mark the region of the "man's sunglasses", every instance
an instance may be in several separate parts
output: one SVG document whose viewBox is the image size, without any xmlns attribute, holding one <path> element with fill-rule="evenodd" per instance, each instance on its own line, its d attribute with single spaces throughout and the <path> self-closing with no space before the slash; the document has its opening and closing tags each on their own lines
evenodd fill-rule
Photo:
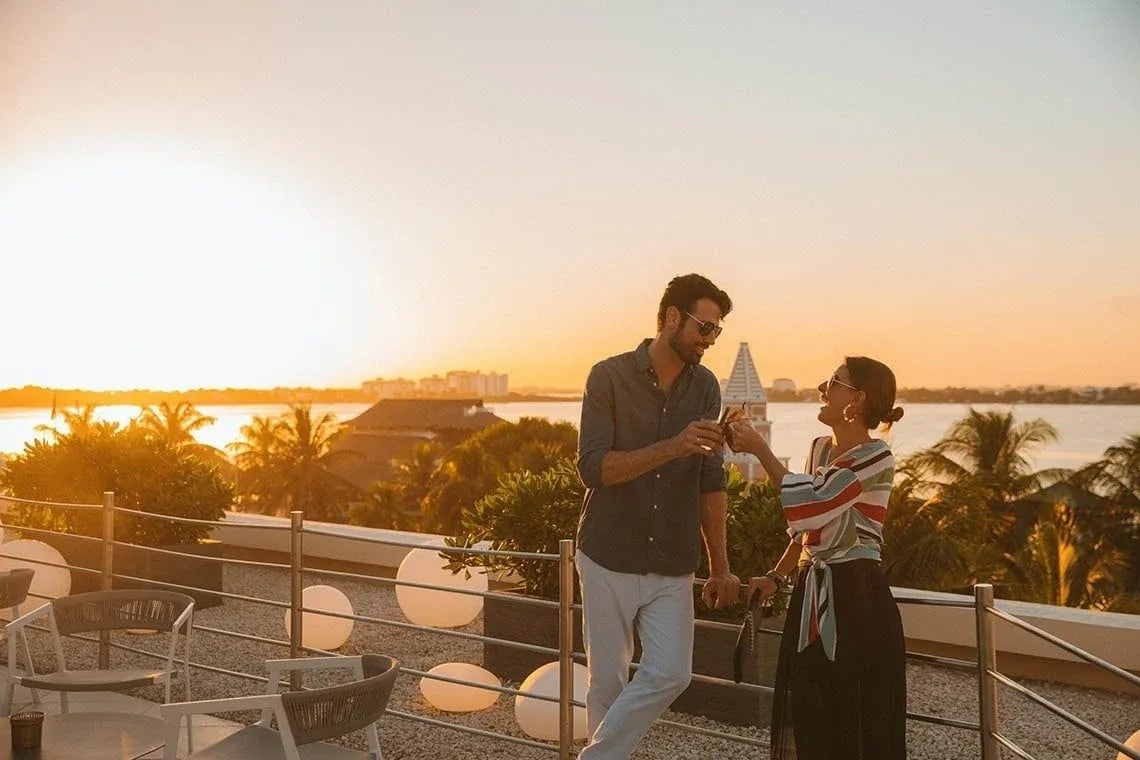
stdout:
<svg viewBox="0 0 1140 760">
<path fill-rule="evenodd" d="M 723 329 L 722 327 L 710 321 L 704 321 L 696 317 L 689 312 L 685 312 L 686 315 L 695 321 L 698 325 L 697 329 L 700 336 L 705 337 L 710 336 L 715 339 L 720 335 Z"/>
<path fill-rule="evenodd" d="M 825 394 L 829 394 L 833 385 L 840 385 L 855 391 L 860 390 L 852 385 L 839 380 L 837 376 L 833 374 L 826 382 L 825 390 Z"/>
</svg>

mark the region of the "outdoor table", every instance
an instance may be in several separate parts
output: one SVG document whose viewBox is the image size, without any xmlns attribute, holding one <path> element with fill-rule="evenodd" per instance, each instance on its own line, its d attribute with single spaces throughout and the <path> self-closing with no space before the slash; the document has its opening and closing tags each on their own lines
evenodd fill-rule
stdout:
<svg viewBox="0 0 1140 760">
<path fill-rule="evenodd" d="M 136 760 L 164 746 L 164 722 L 159 718 L 131 713 L 107 712 L 70 712 L 72 713 L 46 715 L 43 722 L 41 748 L 26 750 L 13 750 L 11 744 L 11 729 L 8 717 L 0 718 L 0 760 Z"/>
</svg>

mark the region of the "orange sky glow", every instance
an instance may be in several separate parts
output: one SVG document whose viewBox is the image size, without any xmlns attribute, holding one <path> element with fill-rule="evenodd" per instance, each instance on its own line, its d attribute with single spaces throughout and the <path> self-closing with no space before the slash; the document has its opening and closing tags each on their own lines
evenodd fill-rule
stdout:
<svg viewBox="0 0 1140 760">
<path fill-rule="evenodd" d="M 303 2 L 58 4 L 16 0 L 0 5 L 0 239 L 6 324 L 0 386 L 135 388 L 353 386 L 376 376 L 416 378 L 457 368 L 507 372 L 513 386 L 580 387 L 591 364 L 652 334 L 657 300 L 670 276 L 698 270 L 728 290 L 737 306 L 706 363 L 724 377 L 740 341 L 748 341 L 764 380 L 782 376 L 813 385 L 846 354 L 869 354 L 892 364 L 903 386 L 1062 384 L 1108 386 L 1140 381 L 1140 5 L 1126 1 L 1084 5 L 1033 1 L 838 9 L 821 3 L 627 6 L 609 4 L 317 5 Z"/>
</svg>

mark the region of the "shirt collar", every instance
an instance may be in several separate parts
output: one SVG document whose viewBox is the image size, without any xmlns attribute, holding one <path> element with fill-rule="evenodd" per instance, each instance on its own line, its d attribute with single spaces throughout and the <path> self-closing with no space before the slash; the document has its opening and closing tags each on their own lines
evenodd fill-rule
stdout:
<svg viewBox="0 0 1140 760">
<path fill-rule="evenodd" d="M 649 347 L 653 338 L 646 338 L 639 344 L 634 353 L 635 366 L 639 372 L 645 372 L 651 369 L 652 365 L 649 351 Z"/>
<path fill-rule="evenodd" d="M 649 352 L 649 347 L 652 342 L 653 338 L 645 338 L 637 347 L 634 352 L 635 367 L 640 372 L 648 372 L 653 369 L 651 359 Z M 683 375 L 693 371 L 694 367 L 688 363 L 684 363 L 681 373 Z"/>
</svg>

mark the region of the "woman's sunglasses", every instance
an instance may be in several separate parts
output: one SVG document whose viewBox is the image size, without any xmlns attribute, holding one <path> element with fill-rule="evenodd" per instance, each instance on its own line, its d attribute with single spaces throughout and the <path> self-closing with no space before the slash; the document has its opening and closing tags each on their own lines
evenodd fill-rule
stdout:
<svg viewBox="0 0 1140 760">
<path fill-rule="evenodd" d="M 855 391 L 860 390 L 852 385 L 839 380 L 837 376 L 833 374 L 827 381 L 825 387 L 825 394 L 829 394 L 833 385 L 840 385 Z"/>
<path fill-rule="evenodd" d="M 689 312 L 685 312 L 687 316 L 694 320 L 698 325 L 697 329 L 700 336 L 705 337 L 712 336 L 715 340 L 721 333 L 723 328 L 710 321 L 704 321 L 696 317 Z"/>
</svg>

